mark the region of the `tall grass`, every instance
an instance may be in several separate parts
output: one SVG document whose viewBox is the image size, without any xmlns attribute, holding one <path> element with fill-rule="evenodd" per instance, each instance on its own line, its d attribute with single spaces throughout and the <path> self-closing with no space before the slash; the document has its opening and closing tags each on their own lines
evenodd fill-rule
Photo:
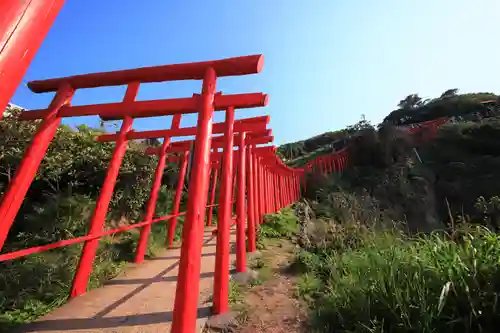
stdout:
<svg viewBox="0 0 500 333">
<path fill-rule="evenodd" d="M 500 291 L 500 237 L 481 226 L 460 231 L 453 240 L 441 232 L 410 239 L 397 232 L 389 231 L 373 232 L 365 228 L 349 228 L 349 234 L 338 231 L 335 241 L 322 243 L 298 254 L 297 261 L 304 271 L 297 290 L 299 294 L 309 301 L 313 310 L 311 324 L 317 331 L 325 332 L 496 332 L 500 321 L 498 314 L 498 298 Z M 357 233 L 357 243 L 350 242 L 353 232 Z M 346 247 L 337 246 L 345 241 Z"/>
</svg>

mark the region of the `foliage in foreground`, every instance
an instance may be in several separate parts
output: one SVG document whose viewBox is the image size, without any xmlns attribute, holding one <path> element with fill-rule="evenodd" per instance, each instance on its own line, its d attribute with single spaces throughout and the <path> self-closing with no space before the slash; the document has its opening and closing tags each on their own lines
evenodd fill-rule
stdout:
<svg viewBox="0 0 500 333">
<path fill-rule="evenodd" d="M 82 246 L 78 244 L 32 255 L 11 261 L 0 263 L 0 332 L 26 322 L 30 322 L 63 304 L 69 294 L 72 282 L 81 252 Z M 90 289 L 98 287 L 111 278 L 117 275 L 127 262 L 132 261 L 136 250 L 139 237 L 139 229 L 133 229 L 129 231 L 105 237 L 101 239 L 94 263 L 89 285 Z M 46 212 L 51 211 L 54 223 L 46 226 L 48 231 L 53 229 L 57 231 L 56 236 L 63 238 L 71 238 L 71 230 L 88 224 L 88 214 L 93 206 L 93 201 L 84 198 L 72 197 L 46 208 Z M 147 256 L 153 256 L 165 246 L 166 224 L 161 222 L 152 225 L 149 241 Z M 170 209 L 169 191 L 163 186 L 160 196 L 161 203 L 156 211 L 160 214 L 165 214 L 164 210 Z M 183 221 L 181 216 L 178 220 L 178 229 L 175 237 L 178 238 Z M 26 235 L 26 245 L 37 240 L 30 239 L 31 235 Z M 53 210 L 58 210 L 60 215 L 56 214 Z"/>
<path fill-rule="evenodd" d="M 95 137 L 103 131 L 81 126 L 75 130 L 63 125 L 58 129 L 12 228 L 3 251 L 8 252 L 68 239 L 86 234 L 91 216 L 105 176 L 114 144 L 96 142 Z M 81 244 L 54 250 L 0 263 L 0 332 L 20 323 L 31 321 L 64 303 L 68 294 L 81 251 Z M 143 155 L 146 144 L 141 142 L 130 142 L 118 178 L 108 215 L 106 229 L 140 220 L 151 188 L 151 182 L 157 159 Z M 13 110 L 0 123 L 0 196 L 4 193 L 37 126 L 37 122 L 22 122 L 17 120 L 19 111 Z M 140 232 L 136 229 L 103 238 L 99 245 L 90 282 L 90 288 L 96 287 L 117 274 L 124 265 L 133 258 Z M 166 215 L 171 209 L 172 171 L 170 167 L 165 173 L 156 211 L 158 216 Z M 166 229 L 165 222 L 153 224 L 148 255 L 153 255 L 164 243 Z M 182 226 L 182 217 L 177 225 Z"/>
<path fill-rule="evenodd" d="M 494 332 L 500 323 L 498 315 L 498 296 L 500 292 L 500 237 L 481 226 L 458 231 L 452 239 L 442 232 L 411 239 L 395 231 L 375 232 L 363 226 L 338 227 L 324 221 L 319 221 L 326 230 L 335 228 L 335 233 L 324 233 L 325 237 L 314 242 L 312 246 L 297 255 L 297 262 L 304 272 L 298 287 L 298 293 L 310 302 L 313 313 L 312 326 L 323 332 Z"/>
<path fill-rule="evenodd" d="M 258 233 L 257 237 L 258 241 L 257 247 L 262 247 L 265 239 L 274 238 L 285 238 L 289 239 L 296 235 L 299 227 L 297 218 L 294 214 L 292 207 L 287 207 L 274 214 L 266 215 L 264 218 L 265 220 L 263 224 L 259 226 Z"/>
</svg>

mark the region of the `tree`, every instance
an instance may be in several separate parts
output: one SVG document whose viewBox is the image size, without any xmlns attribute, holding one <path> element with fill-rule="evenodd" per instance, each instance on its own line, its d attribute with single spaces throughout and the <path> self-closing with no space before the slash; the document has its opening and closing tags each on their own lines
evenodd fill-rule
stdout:
<svg viewBox="0 0 500 333">
<path fill-rule="evenodd" d="M 411 109 L 415 109 L 423 105 L 424 103 L 421 97 L 417 94 L 410 94 L 405 98 L 401 100 L 398 104 L 398 108 L 408 110 Z"/>
<path fill-rule="evenodd" d="M 453 97 L 457 96 L 459 89 L 455 88 L 451 89 L 449 89 L 442 93 L 439 99 L 444 99 Z"/>
<path fill-rule="evenodd" d="M 351 135 L 361 130 L 368 129 L 373 129 L 373 125 L 367 120 L 366 119 L 364 114 L 361 115 L 361 120 L 354 124 L 346 127 L 346 132 L 350 135 Z"/>
</svg>

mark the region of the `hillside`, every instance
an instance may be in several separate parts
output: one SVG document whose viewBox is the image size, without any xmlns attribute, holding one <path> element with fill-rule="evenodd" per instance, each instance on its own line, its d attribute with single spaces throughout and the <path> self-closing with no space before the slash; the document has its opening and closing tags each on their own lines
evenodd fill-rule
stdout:
<svg viewBox="0 0 500 333">
<path fill-rule="evenodd" d="M 350 160 L 349 168 L 341 175 L 310 174 L 304 201 L 298 205 L 301 228 L 296 240 L 300 246 L 292 266 L 298 278 L 295 293 L 309 307 L 309 314 L 303 325 L 307 331 L 326 332 L 496 332 L 499 322 L 496 301 L 500 286 L 497 282 L 500 269 L 497 258 L 499 254 L 500 182 L 500 147 L 495 141 L 500 135 L 500 117 L 496 114 L 497 102 L 488 102 L 487 112 L 482 112 L 484 104 L 471 100 L 471 96 L 489 98 L 494 96 L 479 94 L 440 97 L 409 110 L 393 111 L 379 127 L 365 126 L 350 137 L 347 144 Z M 443 116 L 452 116 L 448 123 L 440 127 L 431 140 L 422 140 L 421 135 L 410 134 L 405 126 L 419 121 L 436 119 Z M 405 112 L 407 116 L 395 127 L 389 120 Z"/>
<path fill-rule="evenodd" d="M 423 100 L 415 93 L 399 101 L 399 109 L 391 112 L 377 129 L 364 119 L 356 124 L 345 129 L 333 132 L 328 132 L 309 139 L 284 145 L 278 148 L 283 155 L 294 157 L 286 161 L 293 166 L 302 165 L 318 156 L 334 152 L 333 142 L 348 146 L 352 165 L 342 178 L 341 182 L 347 182 L 358 190 L 363 190 L 373 196 L 386 212 L 391 211 L 395 220 L 406 220 L 410 224 L 430 225 L 438 220 L 448 224 L 457 217 L 469 219 L 490 219 L 484 216 L 485 207 L 479 209 L 481 202 L 492 209 L 490 201 L 498 195 L 500 188 L 496 181 L 498 168 L 497 161 L 500 150 L 495 141 L 500 133 L 500 120 L 498 110 L 497 95 L 489 93 L 458 94 L 457 89 L 449 89 L 436 99 Z M 421 134 L 410 135 L 405 128 L 418 122 L 434 120 L 444 116 L 451 117 L 447 125 L 441 127 L 434 139 L 421 141 Z M 400 125 L 394 127 L 394 122 Z"/>
<path fill-rule="evenodd" d="M 389 115 L 384 118 L 383 123 L 401 126 L 427 121 L 443 117 L 464 117 L 468 120 L 473 120 L 492 115 L 498 111 L 498 95 L 491 93 L 476 93 L 458 94 L 458 89 L 449 89 L 436 98 L 428 99 L 423 99 L 417 94 L 412 94 L 401 100 L 398 105 L 398 109 L 392 111 Z"/>
<path fill-rule="evenodd" d="M 372 126 L 362 115 L 362 120 L 351 126 L 346 127 L 345 129 L 323 133 L 308 139 L 284 144 L 278 147 L 278 153 L 285 162 L 292 167 L 299 167 L 319 156 L 341 150 L 346 146 L 351 137 L 361 129 Z"/>
<path fill-rule="evenodd" d="M 495 140 L 500 134 L 500 120 L 498 110 L 498 103 L 491 101 L 498 96 L 492 93 L 458 94 L 457 89 L 450 89 L 437 98 L 424 101 L 416 94 L 411 95 L 400 101 L 398 110 L 391 112 L 377 129 L 364 119 L 356 124 L 345 129 L 320 135 L 307 140 L 291 143 L 280 147 L 280 152 L 293 151 L 293 159 L 288 160 L 289 164 L 295 166 L 305 163 L 320 155 L 334 152 L 333 139 L 349 147 L 351 167 L 342 177 L 342 182 L 347 182 L 357 190 L 363 190 L 376 198 L 378 205 L 396 214 L 392 219 L 405 220 L 410 224 L 432 224 L 439 220 L 448 224 L 457 217 L 469 219 L 488 218 L 483 216 L 485 208 L 478 208 L 484 198 L 487 207 L 493 205 L 488 203 L 500 193 L 500 183 L 496 182 L 500 149 Z M 405 128 L 418 120 L 426 121 L 438 119 L 444 116 L 451 117 L 447 125 L 441 127 L 433 140 L 422 140 L 421 134 L 409 134 Z M 396 118 L 400 119 L 399 126 L 392 125 Z M 336 133 L 335 137 L 329 133 Z"/>
<path fill-rule="evenodd" d="M 430 121 L 445 117 L 458 121 L 475 121 L 485 118 L 500 115 L 500 96 L 493 93 L 473 93 L 459 94 L 457 89 L 448 89 L 436 98 L 424 99 L 417 94 L 411 94 L 401 100 L 398 104 L 398 108 L 388 114 L 378 126 L 391 127 L 389 126 L 410 127 L 415 126 L 422 122 Z M 360 129 L 374 127 L 362 114 L 362 119 L 357 123 L 342 129 L 328 132 L 303 140 L 284 144 L 278 147 L 278 152 L 287 163 L 292 166 L 300 166 L 320 155 L 327 154 L 342 149 L 353 136 L 358 134 Z"/>
</svg>

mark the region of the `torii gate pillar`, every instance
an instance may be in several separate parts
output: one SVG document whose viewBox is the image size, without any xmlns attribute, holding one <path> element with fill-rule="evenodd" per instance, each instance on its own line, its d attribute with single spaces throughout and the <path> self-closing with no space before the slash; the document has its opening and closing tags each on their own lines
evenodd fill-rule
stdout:
<svg viewBox="0 0 500 333">
<path fill-rule="evenodd" d="M 63 5 L 66 0 L 39 0 L 35 1 L 27 0 L 0 0 L 0 11 L 2 18 L 0 21 L 0 71 L 1 75 L 0 94 L 0 119 L 2 119 L 3 113 L 12 96 L 19 85 L 37 51 L 48 32 Z"/>
</svg>

